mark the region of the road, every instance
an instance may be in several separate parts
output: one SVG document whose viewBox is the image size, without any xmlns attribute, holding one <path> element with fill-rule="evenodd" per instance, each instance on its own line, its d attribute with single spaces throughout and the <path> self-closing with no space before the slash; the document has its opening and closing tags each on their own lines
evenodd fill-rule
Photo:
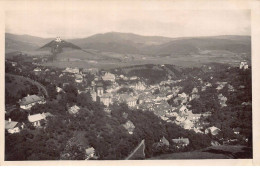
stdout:
<svg viewBox="0 0 260 169">
<path fill-rule="evenodd" d="M 25 79 L 31 83 L 37 86 L 39 90 L 42 89 L 42 91 L 46 94 L 44 95 L 48 98 L 49 97 L 48 92 L 45 86 L 44 86 L 40 83 L 31 79 L 27 77 L 16 75 L 8 73 L 5 73 L 5 75 L 16 77 Z"/>
</svg>

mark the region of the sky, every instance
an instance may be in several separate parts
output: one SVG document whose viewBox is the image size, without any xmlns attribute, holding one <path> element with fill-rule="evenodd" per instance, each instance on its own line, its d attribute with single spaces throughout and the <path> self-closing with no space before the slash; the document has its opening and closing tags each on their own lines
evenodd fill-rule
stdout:
<svg viewBox="0 0 260 169">
<path fill-rule="evenodd" d="M 181 37 L 209 36 L 224 35 L 250 35 L 251 33 L 250 10 L 162 10 L 158 9 L 154 10 L 149 9 L 145 10 L 137 9 L 128 9 L 104 8 L 101 10 L 88 8 L 88 10 L 68 10 L 64 11 L 46 10 L 42 11 L 36 10 L 20 10 L 6 11 L 5 20 L 5 29 L 7 33 L 24 34 L 46 38 L 59 36 L 62 38 L 84 38 L 98 33 L 115 32 L 133 33 L 141 35 L 152 36 Z"/>
</svg>

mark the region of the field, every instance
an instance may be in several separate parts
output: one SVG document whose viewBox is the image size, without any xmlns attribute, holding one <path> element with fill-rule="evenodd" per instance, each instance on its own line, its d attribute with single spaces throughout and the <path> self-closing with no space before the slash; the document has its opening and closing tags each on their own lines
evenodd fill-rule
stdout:
<svg viewBox="0 0 260 169">
<path fill-rule="evenodd" d="M 129 66 L 133 65 L 152 64 L 168 64 L 177 65 L 183 67 L 199 67 L 205 64 L 213 62 L 222 63 L 228 63 L 232 65 L 238 66 L 241 60 L 245 59 L 243 55 L 233 53 L 228 51 L 220 50 L 208 50 L 202 51 L 198 54 L 179 55 L 163 56 L 145 55 L 137 54 L 131 54 L 127 53 L 123 54 L 110 52 L 103 52 L 94 50 L 86 49 L 81 50 L 71 50 L 65 51 L 57 56 L 56 60 L 52 62 L 43 63 L 44 66 L 49 66 L 62 68 L 71 67 L 88 68 L 93 67 L 101 69 L 109 69 L 113 68 Z M 247 61 L 250 63 L 250 60 Z"/>
<path fill-rule="evenodd" d="M 214 146 L 203 149 L 190 152 L 183 152 L 179 153 L 165 154 L 148 159 L 148 160 L 161 159 L 248 159 L 252 158 L 252 148 L 247 147 L 243 146 L 225 146 L 221 145 L 223 146 Z"/>
</svg>

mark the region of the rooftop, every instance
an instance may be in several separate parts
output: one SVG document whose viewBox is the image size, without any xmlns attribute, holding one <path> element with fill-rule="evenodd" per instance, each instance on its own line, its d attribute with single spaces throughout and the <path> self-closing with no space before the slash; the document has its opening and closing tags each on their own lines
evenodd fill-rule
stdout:
<svg viewBox="0 0 260 169">
<path fill-rule="evenodd" d="M 34 122 L 39 121 L 45 119 L 46 116 L 43 114 L 37 114 L 33 115 L 29 115 L 28 118 L 29 123 L 30 122 Z"/>
<path fill-rule="evenodd" d="M 15 121 L 10 121 L 10 122 L 6 120 L 5 121 L 5 129 L 8 129 L 6 130 L 11 129 L 15 128 L 15 126 L 19 123 Z"/>
<path fill-rule="evenodd" d="M 40 97 L 36 95 L 29 95 L 25 97 L 20 101 L 20 105 L 25 105 L 37 102 L 42 101 L 45 99 L 42 97 Z"/>
</svg>

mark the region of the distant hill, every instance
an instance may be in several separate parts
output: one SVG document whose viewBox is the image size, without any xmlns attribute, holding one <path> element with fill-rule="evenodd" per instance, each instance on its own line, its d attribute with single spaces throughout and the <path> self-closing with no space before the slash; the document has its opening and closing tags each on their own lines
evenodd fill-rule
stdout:
<svg viewBox="0 0 260 169">
<path fill-rule="evenodd" d="M 143 53 L 142 51 L 142 47 L 152 45 L 156 45 L 165 43 L 171 41 L 172 38 L 163 37 L 155 36 L 142 36 L 130 33 L 124 33 L 112 32 L 108 33 L 102 34 L 97 34 L 86 38 L 80 39 L 75 39 L 69 40 L 82 48 L 89 49 L 94 49 L 100 51 L 112 52 L 117 53 L 127 53 L 138 54 Z"/>
<path fill-rule="evenodd" d="M 227 51 L 235 53 L 246 53 L 251 54 L 251 39 L 250 37 L 230 36 L 223 36 L 219 37 L 206 37 L 198 38 L 178 39 L 164 44 L 158 45 L 148 46 L 145 50 L 147 54 L 166 55 L 181 55 L 198 54 L 202 51 L 209 50 L 216 50 Z"/>
<path fill-rule="evenodd" d="M 33 51 L 37 49 L 41 46 L 45 44 L 46 43 L 52 39 L 47 38 L 43 38 L 27 35 L 18 35 L 7 33 L 5 35 L 5 45 L 6 53 L 8 53 L 16 51 Z"/>
<path fill-rule="evenodd" d="M 249 36 L 224 35 L 220 36 L 202 37 L 196 37 L 174 38 L 155 36 L 144 36 L 128 33 L 108 32 L 110 33 L 98 34 L 85 38 L 70 39 L 63 41 L 67 43 L 62 44 L 63 47 L 69 47 L 73 49 L 94 50 L 98 52 L 109 52 L 123 54 L 136 54 L 156 56 L 183 57 L 187 56 L 196 55 L 203 53 L 220 51 L 226 53 L 228 52 L 236 54 L 239 53 L 243 53 L 248 56 L 251 56 L 251 37 Z M 49 38 L 44 38 L 36 37 L 28 35 L 17 35 L 6 33 L 5 41 L 6 45 L 6 51 L 10 51 L 10 52 L 23 50 L 24 51 L 30 51 L 35 50 L 39 48 L 44 49 L 57 44 Z"/>
<path fill-rule="evenodd" d="M 82 48 L 89 49 L 94 49 L 100 51 L 119 53 L 145 54 L 154 55 L 182 55 L 197 54 L 203 50 L 224 50 L 229 51 L 235 53 L 251 53 L 251 36 L 246 36 L 226 35 L 220 36 L 188 38 L 189 37 L 181 38 L 172 38 L 156 36 L 143 36 L 137 35 L 130 33 L 125 33 L 109 32 L 111 33 L 98 34 L 91 36 L 87 38 L 79 39 L 75 39 L 69 40 Z"/>
</svg>

